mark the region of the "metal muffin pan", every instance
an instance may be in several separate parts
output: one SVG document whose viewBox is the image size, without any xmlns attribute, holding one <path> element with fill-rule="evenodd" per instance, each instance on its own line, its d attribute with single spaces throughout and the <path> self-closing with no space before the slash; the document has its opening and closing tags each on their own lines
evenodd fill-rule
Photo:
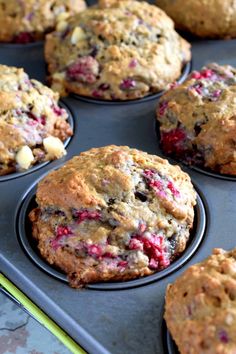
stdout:
<svg viewBox="0 0 236 354">
<path fill-rule="evenodd" d="M 206 214 L 203 202 L 198 192 L 197 197 L 197 204 L 195 208 L 195 218 L 193 228 L 191 231 L 190 237 L 186 251 L 167 268 L 151 275 L 134 280 L 121 282 L 111 282 L 91 284 L 86 287 L 90 289 L 103 290 L 119 290 L 133 288 L 133 287 L 145 285 L 163 278 L 182 266 L 196 251 L 202 240 L 203 239 L 206 226 Z M 35 199 L 36 189 L 35 184 L 32 189 L 26 193 L 25 197 L 19 208 L 16 224 L 16 232 L 18 235 L 20 243 L 30 258 L 44 271 L 56 278 L 63 281 L 68 282 L 66 275 L 57 269 L 51 266 L 43 260 L 38 251 L 37 246 L 33 239 L 31 230 L 32 226 L 28 219 L 28 215 L 31 210 L 37 206 Z"/>
<path fill-rule="evenodd" d="M 39 163 L 33 166 L 27 170 L 20 172 L 16 172 L 6 175 L 0 176 L 0 184 L 2 181 L 6 181 L 10 179 L 13 179 L 24 176 L 25 175 L 33 172 L 37 170 L 50 163 L 52 161 L 44 161 L 46 162 Z M 62 102 L 59 102 L 59 106 L 67 111 L 68 115 L 68 120 L 67 120 L 71 127 L 74 132 L 74 120 L 69 108 L 68 109 L 67 105 Z M 68 137 L 64 142 L 64 147 L 67 148 L 71 139 L 71 137 Z"/>
<path fill-rule="evenodd" d="M 44 173 L 59 166 L 74 155 L 93 147 L 104 146 L 109 144 L 126 145 L 140 149 L 149 153 L 163 156 L 159 148 L 155 130 L 155 116 L 156 100 L 140 100 L 138 105 L 134 103 L 113 105 L 92 103 L 70 97 L 63 100 L 71 110 L 75 121 L 75 132 L 67 149 L 67 156 L 58 161 L 54 161 L 33 172 L 18 178 L 0 182 L 0 232 L 1 236 L 0 253 L 0 270 L 87 351 L 92 354 L 168 354 L 164 333 L 162 329 L 164 300 L 166 285 L 172 282 L 191 264 L 197 263 L 207 257 L 215 246 L 230 249 L 235 247 L 235 238 L 233 234 L 236 210 L 235 195 L 235 181 L 216 178 L 183 166 L 184 170 L 189 173 L 195 186 L 199 190 L 205 206 L 207 227 L 202 241 L 197 250 L 187 262 L 167 276 L 144 285 L 121 290 L 97 289 L 88 288 L 81 290 L 71 289 L 68 284 L 43 271 L 29 257 L 19 241 L 16 229 L 19 208 L 35 183 Z M 45 81 L 45 65 L 43 61 L 43 48 L 39 46 L 22 46 L 12 47 L 0 46 L 1 63 L 25 67 L 30 76 Z M 205 64 L 213 61 L 223 64 L 230 64 L 236 66 L 236 41 L 197 41 L 193 41 L 193 68 L 198 69 Z"/>
<path fill-rule="evenodd" d="M 180 354 L 177 347 L 170 334 L 170 333 L 167 328 L 165 321 L 163 321 L 162 327 L 163 333 L 164 349 L 166 353 L 171 354 Z"/>
</svg>

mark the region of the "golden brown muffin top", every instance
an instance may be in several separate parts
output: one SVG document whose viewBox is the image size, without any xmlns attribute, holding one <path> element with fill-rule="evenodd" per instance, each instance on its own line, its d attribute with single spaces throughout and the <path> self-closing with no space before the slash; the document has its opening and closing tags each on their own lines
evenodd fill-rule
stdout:
<svg viewBox="0 0 236 354">
<path fill-rule="evenodd" d="M 215 249 L 212 255 L 202 262 L 190 267 L 171 285 L 167 289 L 166 295 L 165 316 L 168 328 L 177 344 L 181 354 L 234 354 L 236 351 L 236 339 L 235 335 L 236 331 L 236 248 L 228 252 L 219 249 Z"/>
</svg>

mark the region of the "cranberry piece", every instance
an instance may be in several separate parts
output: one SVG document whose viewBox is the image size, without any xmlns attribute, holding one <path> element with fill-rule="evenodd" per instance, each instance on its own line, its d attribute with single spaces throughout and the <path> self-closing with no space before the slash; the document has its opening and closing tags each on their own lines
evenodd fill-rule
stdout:
<svg viewBox="0 0 236 354">
<path fill-rule="evenodd" d="M 38 122 L 43 125 L 46 125 L 46 117 L 47 116 L 43 115 L 42 116 L 38 118 Z"/>
<path fill-rule="evenodd" d="M 95 59 L 91 56 L 85 56 L 80 58 L 79 58 L 72 64 L 67 68 L 67 75 L 69 79 L 76 81 L 85 82 L 91 84 L 95 82 L 99 71 L 99 65 L 96 59 Z"/>
<path fill-rule="evenodd" d="M 199 71 L 201 72 L 195 71 L 191 74 L 191 78 L 198 80 L 203 79 L 207 79 L 212 78 L 215 74 L 215 72 L 213 70 L 209 69 L 202 69 L 204 70 Z"/>
<path fill-rule="evenodd" d="M 135 68 L 136 67 L 138 62 L 137 59 L 132 59 L 129 64 L 129 68 Z"/>
<path fill-rule="evenodd" d="M 213 70 L 209 69 L 205 69 L 201 71 L 201 74 L 202 78 L 210 78 L 215 74 Z"/>
<path fill-rule="evenodd" d="M 179 197 L 180 196 L 180 192 L 175 188 L 174 184 L 170 181 L 169 181 L 167 186 L 168 190 L 169 188 L 170 190 L 175 197 Z"/>
<path fill-rule="evenodd" d="M 155 179 L 155 172 L 151 170 L 145 170 L 144 173 L 144 175 L 147 180 L 148 185 L 152 188 L 153 188 L 156 193 L 159 197 L 164 198 L 166 197 L 166 194 L 164 190 L 164 186 L 163 181 L 159 179 Z M 156 177 L 158 177 L 158 174 L 156 174 Z"/>
<path fill-rule="evenodd" d="M 134 237 L 134 238 L 131 239 L 129 243 L 129 249 L 132 250 L 139 250 L 143 251 L 143 243 L 138 239 Z"/>
<path fill-rule="evenodd" d="M 87 247 L 87 251 L 90 256 L 97 257 L 101 257 L 103 252 L 101 247 L 97 245 L 88 245 Z"/>
<path fill-rule="evenodd" d="M 125 268 L 128 264 L 128 262 L 126 261 L 119 261 L 117 265 L 119 267 Z"/>
<path fill-rule="evenodd" d="M 102 93 L 98 90 L 93 90 L 92 92 L 92 96 L 96 98 L 101 98 L 102 97 Z"/>
<path fill-rule="evenodd" d="M 158 112 L 159 116 L 163 116 L 165 114 L 168 107 L 168 102 L 166 101 L 162 101 L 161 103 L 160 101 Z"/>
<path fill-rule="evenodd" d="M 167 154 L 170 153 L 175 153 L 173 152 L 179 153 L 183 152 L 184 148 L 183 144 L 186 138 L 186 134 L 183 129 L 179 128 L 177 128 L 167 132 L 162 132 L 161 137 L 161 142 L 163 149 Z"/>
<path fill-rule="evenodd" d="M 72 234 L 72 230 L 69 228 L 71 227 L 59 225 L 56 230 L 56 236 L 58 237 L 71 235 Z"/>
<path fill-rule="evenodd" d="M 85 209 L 85 210 L 80 211 L 76 211 L 74 214 L 75 218 L 76 218 L 76 222 L 79 224 L 84 221 L 87 220 L 99 220 L 101 216 L 101 213 L 98 211 L 89 211 Z"/>
<path fill-rule="evenodd" d="M 144 233 L 146 229 L 146 224 L 142 223 L 140 223 L 139 227 L 139 231 L 142 233 Z"/>
<path fill-rule="evenodd" d="M 37 125 L 37 122 L 33 120 L 29 120 L 27 124 L 30 126 L 34 126 Z"/>
<path fill-rule="evenodd" d="M 128 90 L 134 88 L 136 85 L 136 81 L 130 78 L 126 78 L 128 79 L 124 79 L 120 85 L 120 88 L 123 90 Z"/>
<path fill-rule="evenodd" d="M 106 83 L 101 83 L 103 84 L 100 84 L 98 88 L 99 88 L 99 90 L 105 91 L 109 89 L 110 89 L 110 85 Z"/>
<path fill-rule="evenodd" d="M 170 262 L 166 254 L 164 249 L 165 247 L 164 241 L 162 236 L 157 235 L 153 234 L 149 239 L 145 238 L 144 236 L 136 235 L 131 239 L 129 245 L 129 249 L 134 250 L 142 250 L 149 258 L 149 266 L 151 269 L 166 268 L 170 263 Z"/>
<path fill-rule="evenodd" d="M 197 80 L 201 78 L 201 76 L 200 72 L 196 71 L 195 71 L 191 74 L 191 78 L 196 79 L 197 79 Z"/>
<path fill-rule="evenodd" d="M 63 237 L 67 237 L 71 235 L 72 235 L 72 230 L 67 226 L 59 225 L 56 229 L 56 238 L 51 241 L 51 245 L 54 250 L 56 250 L 61 246 L 60 242 Z"/>
<path fill-rule="evenodd" d="M 145 177 L 148 178 L 153 178 L 155 173 L 155 171 L 149 169 L 145 169 L 144 172 Z"/>
<path fill-rule="evenodd" d="M 229 342 L 229 338 L 227 332 L 225 330 L 221 330 L 219 333 L 219 338 L 221 342 L 226 344 L 227 343 Z"/>
<path fill-rule="evenodd" d="M 217 98 L 221 95 L 222 91 L 223 90 L 217 89 L 219 90 L 215 90 L 212 94 L 212 97 L 215 98 Z"/>
<path fill-rule="evenodd" d="M 161 181 L 155 180 L 151 180 L 149 184 L 151 187 L 155 189 L 155 188 L 161 190 L 163 190 L 163 182 Z"/>
<path fill-rule="evenodd" d="M 105 252 L 103 255 L 104 258 L 113 258 L 111 259 L 116 258 L 116 255 L 115 255 L 110 252 Z"/>
<path fill-rule="evenodd" d="M 165 268 L 169 266 L 170 265 L 170 261 L 167 257 L 167 256 L 162 254 L 160 258 L 160 266 L 163 268 Z"/>
<path fill-rule="evenodd" d="M 54 105 L 52 108 L 54 113 L 58 116 L 62 116 L 65 112 L 65 109 L 61 108 L 58 106 Z"/>
<path fill-rule="evenodd" d="M 179 83 L 175 81 L 176 82 L 171 83 L 169 87 L 171 90 L 174 89 L 179 86 Z"/>
<path fill-rule="evenodd" d="M 15 43 L 22 44 L 26 44 L 34 41 L 34 39 L 31 33 L 27 32 L 22 32 L 15 36 L 15 37 L 13 41 Z"/>
<path fill-rule="evenodd" d="M 158 261 L 157 261 L 153 258 L 151 258 L 149 262 L 149 268 L 152 269 L 158 269 L 159 265 Z"/>
<path fill-rule="evenodd" d="M 200 95 L 202 95 L 203 87 L 204 86 L 200 83 L 193 86 L 193 87 L 196 92 Z"/>
<path fill-rule="evenodd" d="M 39 117 L 38 117 L 34 114 L 31 112 L 27 112 L 29 118 L 33 119 L 36 122 L 43 125 L 46 125 L 46 117 L 47 116 L 43 115 Z M 31 123 L 30 125 L 35 125 Z"/>
</svg>

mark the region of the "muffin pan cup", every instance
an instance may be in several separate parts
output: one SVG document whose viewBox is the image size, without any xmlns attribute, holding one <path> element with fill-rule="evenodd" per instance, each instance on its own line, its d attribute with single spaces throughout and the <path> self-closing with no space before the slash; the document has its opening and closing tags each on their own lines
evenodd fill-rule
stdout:
<svg viewBox="0 0 236 354">
<path fill-rule="evenodd" d="M 0 250 L 0 271 L 6 276 L 90 354 L 159 354 L 168 353 L 162 330 L 164 297 L 167 284 L 173 282 L 189 265 L 199 262 L 208 256 L 215 247 L 230 249 L 236 246 L 234 234 L 236 207 L 235 199 L 236 193 L 236 181 L 214 178 L 184 166 L 184 170 L 189 173 L 203 201 L 206 211 L 206 227 L 203 239 L 198 248 L 189 259 L 169 274 L 159 279 L 126 289 L 120 288 L 115 291 L 103 285 L 99 288 L 90 287 L 82 290 L 71 289 L 67 283 L 45 272 L 30 259 L 28 252 L 32 252 L 31 244 L 22 247 L 17 230 L 19 224 L 24 231 L 25 219 L 19 216 L 20 207 L 28 209 L 22 203 L 28 195 L 30 203 L 35 192 L 29 192 L 42 175 L 54 168 L 58 167 L 73 156 L 92 147 L 104 146 L 109 144 L 128 145 L 153 154 L 162 155 L 156 136 L 154 124 L 155 118 L 156 100 L 143 101 L 138 105 L 134 103 L 114 105 L 98 104 L 69 97 L 63 100 L 71 111 L 75 120 L 75 133 L 67 149 L 68 155 L 59 160 L 55 161 L 19 178 L 0 181 L 0 233 L 1 237 Z M 203 65 L 213 61 L 223 64 L 230 64 L 236 66 L 236 40 L 228 41 L 193 41 L 193 69 L 199 70 Z M 1 63 L 24 67 L 32 76 L 44 82 L 45 76 L 45 67 L 42 57 L 42 51 L 33 47 L 26 50 L 19 47 L 14 49 L 0 46 Z"/>
<path fill-rule="evenodd" d="M 113 282 L 96 283 L 87 285 L 85 288 L 97 290 L 122 290 L 136 287 L 148 284 L 166 277 L 187 262 L 196 251 L 203 239 L 206 227 L 206 214 L 204 204 L 198 192 L 197 197 L 197 203 L 195 207 L 195 219 L 185 251 L 173 262 L 167 268 L 146 277 L 140 277 L 139 279 L 121 282 L 117 281 Z M 26 195 L 21 204 L 18 211 L 16 221 L 16 232 L 23 249 L 34 263 L 44 271 L 57 279 L 68 282 L 66 275 L 43 260 L 37 248 L 37 245 L 34 239 L 32 239 L 32 234 L 31 230 L 32 226 L 28 219 L 29 212 L 37 206 L 35 199 L 36 190 L 35 185 Z"/>
</svg>

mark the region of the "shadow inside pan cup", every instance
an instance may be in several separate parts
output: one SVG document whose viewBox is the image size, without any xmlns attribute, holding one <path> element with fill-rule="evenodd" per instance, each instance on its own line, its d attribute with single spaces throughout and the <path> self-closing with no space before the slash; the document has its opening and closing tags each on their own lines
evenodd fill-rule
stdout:
<svg viewBox="0 0 236 354">
<path fill-rule="evenodd" d="M 177 346 L 172 338 L 170 333 L 168 329 L 167 328 L 165 321 L 163 321 L 163 342 L 166 354 L 180 354 L 179 350 L 178 350 Z"/>
<path fill-rule="evenodd" d="M 120 290 L 142 286 L 161 279 L 166 276 L 175 271 L 191 258 L 192 256 L 197 250 L 204 236 L 204 232 L 206 227 L 206 214 L 203 202 L 198 192 L 197 193 L 197 203 L 195 207 L 195 216 L 193 228 L 191 231 L 189 240 L 186 249 L 180 257 L 173 262 L 167 268 L 148 276 L 128 281 L 120 282 L 122 281 L 88 284 L 86 287 L 90 289 L 99 290 Z M 19 241 L 27 255 L 37 266 L 50 275 L 61 281 L 68 282 L 66 275 L 54 267 L 43 260 L 37 248 L 37 244 L 32 235 L 32 227 L 28 217 L 30 211 L 37 206 L 35 199 L 36 187 L 36 183 L 26 194 L 21 204 L 18 209 L 16 219 L 16 229 L 19 239 Z"/>
<path fill-rule="evenodd" d="M 142 98 L 125 100 L 110 100 L 98 99 L 94 98 L 71 93 L 71 96 L 80 100 L 90 103 L 111 105 L 124 104 L 142 103 L 159 98 L 163 95 L 164 91 L 163 89 L 162 91 L 152 94 L 146 96 Z M 187 62 L 183 67 L 181 75 L 176 81 L 180 84 L 184 82 L 191 70 L 192 64 L 192 62 Z"/>
<path fill-rule="evenodd" d="M 34 172 L 50 163 L 52 161 L 44 161 L 46 162 L 39 163 L 24 171 L 20 172 L 14 172 L 6 175 L 0 176 L 0 183 L 4 181 L 10 180 L 27 175 L 28 174 Z M 74 120 L 72 114 L 69 109 L 64 103 L 60 102 L 59 101 L 59 106 L 67 111 L 68 115 L 68 119 L 67 120 L 71 127 L 74 133 Z M 64 147 L 66 148 L 68 145 L 73 136 L 68 138 L 64 141 Z"/>
<path fill-rule="evenodd" d="M 37 40 L 39 41 L 34 41 L 26 43 L 8 42 L 10 43 L 4 42 L 0 42 L 0 48 L 16 49 L 18 48 L 23 49 L 27 49 L 25 50 L 35 47 L 43 47 L 44 43 L 44 41 L 42 40 Z"/>
<path fill-rule="evenodd" d="M 223 174 L 215 172 L 214 171 L 200 166 L 194 165 L 189 164 L 183 160 L 181 160 L 176 157 L 172 155 L 168 155 L 164 153 L 160 145 L 160 125 L 156 118 L 155 121 L 155 130 L 157 137 L 158 143 L 161 151 L 164 157 L 165 158 L 166 158 L 172 163 L 180 163 L 195 171 L 199 172 L 197 173 L 202 173 L 208 176 L 220 179 L 231 181 L 236 181 L 236 176 L 232 175 Z"/>
</svg>

